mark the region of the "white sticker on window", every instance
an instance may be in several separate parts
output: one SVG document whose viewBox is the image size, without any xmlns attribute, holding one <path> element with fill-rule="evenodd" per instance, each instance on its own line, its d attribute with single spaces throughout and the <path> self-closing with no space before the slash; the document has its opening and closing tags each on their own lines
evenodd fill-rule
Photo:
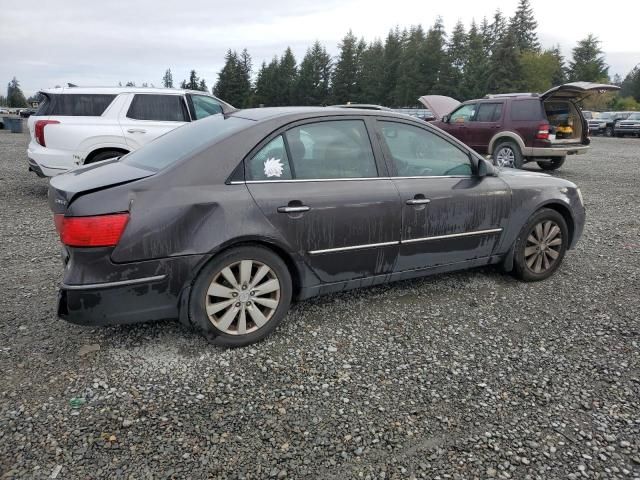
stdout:
<svg viewBox="0 0 640 480">
<path fill-rule="evenodd" d="M 267 177 L 281 177 L 283 173 L 283 169 L 284 165 L 282 163 L 280 159 L 272 158 L 268 158 L 264 163 L 264 172 Z"/>
</svg>

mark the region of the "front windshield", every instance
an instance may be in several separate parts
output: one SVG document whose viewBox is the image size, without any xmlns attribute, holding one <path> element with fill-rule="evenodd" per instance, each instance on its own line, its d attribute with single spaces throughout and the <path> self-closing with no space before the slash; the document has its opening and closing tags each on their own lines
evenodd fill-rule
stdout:
<svg viewBox="0 0 640 480">
<path fill-rule="evenodd" d="M 630 120 L 640 120 L 640 112 L 638 112 L 630 115 L 627 119 Z"/>
<path fill-rule="evenodd" d="M 254 122 L 250 120 L 231 116 L 227 117 L 217 114 L 172 130 L 139 149 L 121 158 L 123 163 L 149 170 L 158 171 L 176 162 L 206 145 L 230 135 L 246 127 Z"/>
<path fill-rule="evenodd" d="M 598 117 L 600 119 L 610 119 L 611 117 L 611 113 L 607 112 L 603 112 L 605 113 L 600 113 Z"/>
</svg>

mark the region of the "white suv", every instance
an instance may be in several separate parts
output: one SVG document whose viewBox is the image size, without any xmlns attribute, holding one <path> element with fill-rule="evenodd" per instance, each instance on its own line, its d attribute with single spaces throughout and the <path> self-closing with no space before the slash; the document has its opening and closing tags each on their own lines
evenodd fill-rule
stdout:
<svg viewBox="0 0 640 480">
<path fill-rule="evenodd" d="M 29 169 L 42 177 L 51 177 L 65 172 L 78 166 L 123 155 L 140 147 L 163 134 L 184 124 L 213 114 L 229 112 L 235 110 L 232 106 L 204 92 L 173 89 L 124 87 L 112 88 L 65 87 L 41 91 L 42 100 L 37 111 L 28 120 L 31 139 L 28 147 Z"/>
</svg>

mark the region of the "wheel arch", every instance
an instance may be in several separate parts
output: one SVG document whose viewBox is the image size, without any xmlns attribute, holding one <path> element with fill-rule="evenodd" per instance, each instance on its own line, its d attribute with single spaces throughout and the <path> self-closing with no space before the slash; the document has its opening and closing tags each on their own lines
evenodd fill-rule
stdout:
<svg viewBox="0 0 640 480">
<path fill-rule="evenodd" d="M 569 240 L 568 245 L 573 245 L 574 241 L 575 229 L 575 220 L 569 206 L 561 202 L 555 201 L 550 201 L 539 206 L 536 210 L 536 212 L 543 208 L 546 208 L 554 210 L 561 214 L 564 219 L 568 229 L 569 233 Z"/>
<path fill-rule="evenodd" d="M 88 164 L 92 162 L 94 157 L 99 154 L 108 151 L 115 151 L 124 154 L 130 153 L 130 151 L 124 148 L 120 147 L 102 147 L 96 149 L 92 151 L 85 157 L 84 164 Z"/>
<path fill-rule="evenodd" d="M 487 153 L 492 156 L 495 146 L 502 141 L 511 141 L 516 143 L 519 148 L 521 153 L 523 153 L 525 148 L 525 144 L 523 139 L 518 133 L 510 131 L 503 131 L 494 135 L 490 141 L 488 146 Z"/>
</svg>

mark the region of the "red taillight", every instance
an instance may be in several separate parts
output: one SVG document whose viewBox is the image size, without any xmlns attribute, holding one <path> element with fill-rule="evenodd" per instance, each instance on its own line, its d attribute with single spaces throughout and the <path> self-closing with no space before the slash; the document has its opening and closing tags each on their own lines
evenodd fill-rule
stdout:
<svg viewBox="0 0 640 480">
<path fill-rule="evenodd" d="M 549 131 L 550 125 L 545 123 L 544 124 L 540 124 L 539 127 L 538 131 L 536 135 L 536 139 L 548 140 L 549 138 Z"/>
<path fill-rule="evenodd" d="M 124 231 L 129 218 L 129 214 L 125 213 L 115 214 L 86 217 L 67 217 L 61 214 L 54 215 L 54 221 L 62 243 L 68 246 L 77 247 L 101 247 L 116 246 L 121 236 Z"/>
<path fill-rule="evenodd" d="M 40 144 L 41 146 L 46 147 L 44 132 L 45 126 L 51 124 L 58 124 L 61 122 L 54 120 L 38 120 L 35 124 L 34 129 L 34 133 L 36 142 Z"/>
</svg>

